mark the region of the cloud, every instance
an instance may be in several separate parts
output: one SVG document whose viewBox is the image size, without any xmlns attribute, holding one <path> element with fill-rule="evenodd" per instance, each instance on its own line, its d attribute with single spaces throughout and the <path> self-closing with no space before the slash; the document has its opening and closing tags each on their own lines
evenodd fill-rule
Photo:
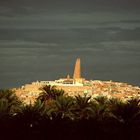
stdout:
<svg viewBox="0 0 140 140">
<path fill-rule="evenodd" d="M 0 44 L 0 48 L 7 47 L 17 47 L 21 48 L 23 47 L 28 48 L 43 47 L 47 49 L 51 48 L 54 52 L 56 48 L 66 48 L 66 49 L 80 46 L 87 47 L 86 45 L 84 46 L 81 44 L 89 44 L 109 42 L 120 42 L 127 41 L 136 42 L 140 41 L 140 27 L 136 28 L 122 28 L 114 26 L 106 27 L 103 26 L 94 28 L 90 27 L 86 26 L 88 27 L 72 27 L 67 28 L 41 29 L 0 29 L 0 39 L 1 37 Z"/>
<path fill-rule="evenodd" d="M 0 29 L 30 29 L 45 29 L 61 29 L 80 28 L 90 28 L 92 29 L 104 27 L 106 28 L 109 27 L 117 27 L 129 29 L 132 28 L 140 27 L 139 21 L 140 19 L 139 14 L 125 13 L 104 12 L 95 12 L 93 11 L 89 13 L 83 12 L 85 13 L 76 13 L 78 12 L 70 13 L 65 12 L 61 13 L 51 13 L 45 12 L 41 13 L 37 12 L 38 13 L 23 14 L 25 13 L 21 14 L 17 12 L 13 15 L 8 16 L 6 15 L 0 15 Z M 9 12 L 10 14 L 13 12 Z"/>
<path fill-rule="evenodd" d="M 4 46 L 4 48 L 7 47 L 13 46 L 12 47 L 24 46 L 25 48 L 31 46 L 34 48 L 35 47 L 41 47 L 42 46 L 46 47 L 50 46 L 48 47 L 58 46 L 58 44 L 54 43 L 46 43 L 34 41 L 30 41 L 16 40 L 1 40 L 0 42 L 0 46 Z"/>
<path fill-rule="evenodd" d="M 80 57 L 83 63 L 83 70 L 86 74 L 83 76 L 91 79 L 99 78 L 102 79 L 107 79 L 107 78 L 125 81 L 126 80 L 139 84 L 139 80 L 135 80 L 139 75 L 140 67 L 139 69 L 140 49 L 140 14 L 139 1 L 133 0 L 118 0 L 114 1 L 110 0 L 73 0 L 69 1 L 65 0 L 12 0 L 0 0 L 0 65 L 1 63 L 0 72 L 0 79 L 4 82 L 0 86 L 13 86 L 20 81 L 20 83 L 26 83 L 30 80 L 41 79 L 47 80 L 48 79 L 56 79 L 63 76 L 72 69 L 76 58 Z M 17 82 L 14 82 L 10 79 L 13 79 Z M 96 77 L 93 77 L 94 73 Z"/>
</svg>

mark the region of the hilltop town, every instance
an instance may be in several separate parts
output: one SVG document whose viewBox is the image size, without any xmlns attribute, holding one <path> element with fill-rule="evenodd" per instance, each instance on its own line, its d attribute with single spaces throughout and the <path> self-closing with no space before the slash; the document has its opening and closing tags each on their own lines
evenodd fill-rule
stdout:
<svg viewBox="0 0 140 140">
<path fill-rule="evenodd" d="M 76 61 L 74 71 L 74 73 L 72 79 L 69 75 L 65 78 L 61 78 L 57 80 L 53 81 L 40 81 L 32 82 L 31 84 L 27 84 L 19 88 L 15 89 L 14 89 L 16 94 L 21 100 L 27 104 L 31 103 L 35 103 L 34 102 L 41 92 L 41 87 L 45 86 L 46 85 L 56 86 L 57 89 L 61 89 L 65 91 L 65 95 L 66 94 L 70 96 L 74 96 L 79 95 L 83 96 L 85 95 L 90 96 L 93 98 L 97 96 L 105 96 L 108 98 L 113 98 L 111 97 L 119 98 L 124 101 L 134 97 L 140 98 L 140 89 L 139 87 L 130 85 L 126 83 L 115 82 L 109 81 L 91 80 L 86 80 L 86 79 L 81 77 L 81 62 L 79 57 Z"/>
</svg>

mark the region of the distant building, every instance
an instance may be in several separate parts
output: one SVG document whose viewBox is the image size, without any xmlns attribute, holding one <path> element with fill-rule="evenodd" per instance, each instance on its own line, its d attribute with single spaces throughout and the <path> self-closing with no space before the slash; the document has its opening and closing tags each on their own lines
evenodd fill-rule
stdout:
<svg viewBox="0 0 140 140">
<path fill-rule="evenodd" d="M 79 57 L 76 61 L 74 70 L 73 79 L 77 79 L 81 78 L 81 64 L 80 59 Z"/>
<path fill-rule="evenodd" d="M 67 85 L 79 86 L 83 86 L 85 79 L 83 78 L 81 78 L 81 63 L 80 58 L 77 58 L 74 69 L 73 78 L 70 78 L 70 76 L 68 74 L 66 78 L 62 78 L 58 80 L 55 80 L 56 83 L 60 83 L 66 86 Z"/>
<path fill-rule="evenodd" d="M 73 77 L 74 83 L 79 83 L 84 84 L 85 79 L 81 77 L 81 63 L 80 58 L 77 58 L 75 65 Z"/>
<path fill-rule="evenodd" d="M 79 57 L 76 61 L 74 69 L 73 77 L 71 78 L 68 74 L 66 78 L 61 78 L 57 80 L 51 81 L 40 81 L 32 82 L 31 84 L 27 84 L 16 90 L 16 93 L 18 97 L 20 97 L 21 100 L 28 104 L 33 103 L 42 91 L 41 90 L 42 87 L 46 85 L 56 86 L 58 90 L 59 89 L 63 89 L 67 94 L 67 95 L 72 96 L 78 95 L 83 96 L 87 95 L 92 97 L 93 98 L 97 97 L 98 96 L 106 96 L 107 98 L 116 97 L 121 99 L 124 101 L 126 101 L 131 98 L 134 97 L 140 98 L 140 88 L 138 87 L 134 87 L 125 83 L 121 83 L 109 81 L 91 80 L 85 80 L 81 75 L 81 62 Z"/>
<path fill-rule="evenodd" d="M 57 80 L 53 81 L 41 81 L 38 83 L 36 84 L 47 85 L 45 84 L 60 86 L 84 86 L 82 85 L 86 82 L 84 78 L 81 77 L 81 63 L 80 58 L 77 58 L 74 69 L 73 78 L 71 78 L 69 74 L 68 74 L 66 78 L 61 78 Z"/>
</svg>

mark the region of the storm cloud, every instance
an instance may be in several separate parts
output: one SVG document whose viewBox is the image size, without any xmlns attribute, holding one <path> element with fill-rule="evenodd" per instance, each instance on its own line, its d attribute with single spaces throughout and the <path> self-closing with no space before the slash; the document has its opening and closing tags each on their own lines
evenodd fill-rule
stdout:
<svg viewBox="0 0 140 140">
<path fill-rule="evenodd" d="M 68 73 L 72 76 L 74 63 L 76 58 L 80 57 L 82 61 L 82 74 L 84 78 L 91 79 L 110 80 L 126 82 L 136 85 L 140 85 L 139 73 L 140 69 L 140 15 L 140 2 L 137 0 L 85 0 L 70 0 L 72 1 L 64 0 L 15 0 L 1 0 L 0 3 L 0 87 L 14 87 L 23 85 L 25 83 L 38 80 L 51 80 L 66 76 Z"/>
</svg>

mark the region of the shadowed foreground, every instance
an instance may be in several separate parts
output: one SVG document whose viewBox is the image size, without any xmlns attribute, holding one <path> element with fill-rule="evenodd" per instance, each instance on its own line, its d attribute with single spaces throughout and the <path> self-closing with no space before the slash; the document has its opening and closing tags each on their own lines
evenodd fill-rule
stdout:
<svg viewBox="0 0 140 140">
<path fill-rule="evenodd" d="M 8 90 L 0 90 L 0 135 L 1 139 L 11 139 L 18 140 L 23 139 L 44 140 L 48 139 L 75 140 L 101 140 L 105 139 L 112 140 L 110 139 L 117 140 L 125 139 L 130 140 L 135 140 L 139 139 L 140 135 L 140 99 L 133 99 L 123 102 L 115 98 L 109 99 L 105 97 L 101 96 L 91 99 L 91 97 L 84 97 L 78 96 L 74 97 L 66 96 L 63 91 L 57 90 L 53 87 L 47 86 L 42 89 L 42 92 L 34 105 L 24 105 L 15 95 L 12 91 Z"/>
</svg>

